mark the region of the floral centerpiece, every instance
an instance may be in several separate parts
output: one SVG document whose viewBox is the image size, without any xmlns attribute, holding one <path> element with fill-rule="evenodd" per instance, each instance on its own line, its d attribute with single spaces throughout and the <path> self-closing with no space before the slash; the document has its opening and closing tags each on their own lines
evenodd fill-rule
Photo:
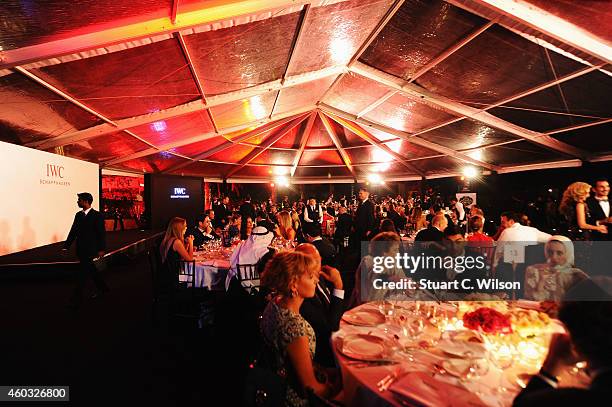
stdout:
<svg viewBox="0 0 612 407">
<path fill-rule="evenodd" d="M 481 307 L 472 312 L 468 312 L 463 315 L 463 321 L 464 327 L 474 330 L 479 330 L 486 334 L 501 334 L 499 333 L 507 334 L 512 333 L 512 326 L 510 317 L 492 308 L 486 307 Z"/>
</svg>

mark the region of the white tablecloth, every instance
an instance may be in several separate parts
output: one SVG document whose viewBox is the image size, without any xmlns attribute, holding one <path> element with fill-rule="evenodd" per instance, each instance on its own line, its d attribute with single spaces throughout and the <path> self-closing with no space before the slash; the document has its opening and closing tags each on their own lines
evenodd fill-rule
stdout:
<svg viewBox="0 0 612 407">
<path fill-rule="evenodd" d="M 448 374 L 435 374 L 434 364 L 440 364 L 448 357 L 438 349 L 413 350 L 414 361 L 410 361 L 407 355 L 399 351 L 394 354 L 393 359 L 401 362 L 394 365 L 372 366 L 365 367 L 348 363 L 352 360 L 337 350 L 346 335 L 359 333 L 391 338 L 398 334 L 399 329 L 389 323 L 371 327 L 354 326 L 342 321 L 340 328 L 332 337 L 334 351 L 342 372 L 345 404 L 352 406 L 398 406 L 417 405 L 440 406 L 510 406 L 515 396 L 520 390 L 515 381 L 516 375 L 512 370 L 525 371 L 525 366 L 513 366 L 505 372 L 503 384 L 508 388 L 508 392 L 501 395 L 493 392 L 500 383 L 502 371 L 489 362 L 489 370 L 486 375 L 467 383 L 460 383 L 458 379 Z M 404 399 L 400 402 L 390 390 L 379 392 L 377 384 L 380 380 L 392 372 L 399 372 L 402 377 L 395 382 L 395 386 L 405 385 L 410 388 L 420 389 L 421 403 L 412 403 Z M 580 385 L 579 381 L 585 378 L 567 378 L 568 374 L 564 374 L 565 378 L 562 382 Z M 368 308 L 378 310 L 377 303 L 366 303 L 353 310 Z M 426 339 L 428 334 L 435 335 L 433 326 L 425 330 L 421 339 Z M 475 392 L 481 393 L 480 397 L 476 396 Z"/>
<path fill-rule="evenodd" d="M 217 289 L 224 289 L 225 279 L 230 265 L 229 260 L 223 259 L 211 259 L 207 260 L 196 260 L 195 267 L 195 287 L 205 287 L 210 290 Z M 185 276 L 180 276 L 180 281 L 185 281 L 187 277 Z"/>
</svg>

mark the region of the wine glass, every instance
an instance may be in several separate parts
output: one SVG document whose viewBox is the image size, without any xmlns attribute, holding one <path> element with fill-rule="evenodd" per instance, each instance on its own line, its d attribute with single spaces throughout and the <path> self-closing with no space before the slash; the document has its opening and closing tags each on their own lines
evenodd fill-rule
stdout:
<svg viewBox="0 0 612 407">
<path fill-rule="evenodd" d="M 461 376 L 461 381 L 472 381 L 476 382 L 478 378 L 482 377 L 488 373 L 489 369 L 488 361 L 484 358 L 475 354 L 470 351 L 464 353 L 464 357 L 467 362 L 466 367 Z M 480 397 L 484 394 L 480 391 L 480 387 L 479 385 L 474 393 Z"/>
<path fill-rule="evenodd" d="M 501 394 L 507 392 L 508 390 L 504 385 L 504 378 L 505 370 L 512 366 L 513 363 L 514 353 L 511 347 L 506 342 L 503 334 L 497 338 L 488 341 L 489 343 L 489 360 L 497 367 L 501 370 L 500 381 L 496 391 Z"/>
<path fill-rule="evenodd" d="M 411 350 L 418 347 L 415 343 L 424 331 L 424 322 L 422 318 L 416 317 L 408 317 L 405 315 L 401 315 L 398 322 L 401 329 L 401 333 L 403 337 L 408 340 L 406 344 L 402 347 L 403 351 L 408 354 L 411 361 L 414 357 Z"/>
</svg>

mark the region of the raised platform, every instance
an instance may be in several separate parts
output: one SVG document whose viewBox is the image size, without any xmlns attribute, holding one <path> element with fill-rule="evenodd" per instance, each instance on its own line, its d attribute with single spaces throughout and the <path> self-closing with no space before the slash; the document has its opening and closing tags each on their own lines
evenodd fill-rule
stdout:
<svg viewBox="0 0 612 407">
<path fill-rule="evenodd" d="M 78 260 L 75 253 L 75 244 L 67 255 L 62 255 L 61 251 L 64 242 L 57 243 L 15 253 L 0 257 L 0 278 L 7 276 L 25 276 L 29 274 L 38 276 L 49 273 L 54 275 L 74 272 L 78 266 Z M 127 230 L 123 231 L 106 232 L 107 243 L 106 255 L 96 263 L 100 271 L 122 258 L 135 256 L 153 246 L 156 240 L 161 237 L 162 232 L 146 230 Z"/>
</svg>

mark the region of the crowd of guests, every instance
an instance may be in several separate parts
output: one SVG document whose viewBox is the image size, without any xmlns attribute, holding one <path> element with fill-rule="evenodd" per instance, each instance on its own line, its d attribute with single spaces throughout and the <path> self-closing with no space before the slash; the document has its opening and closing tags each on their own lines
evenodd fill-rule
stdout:
<svg viewBox="0 0 612 407">
<path fill-rule="evenodd" d="M 453 196 L 446 205 L 438 199 L 420 200 L 413 197 L 371 197 L 367 188 L 361 188 L 354 200 L 328 198 L 324 203 L 311 198 L 306 201 L 289 202 L 287 198 L 278 203 L 266 202 L 253 203 L 249 197 L 234 207 L 227 198 L 218 199 L 190 231 L 184 219 L 174 218 L 170 223 L 160 249 L 163 262 L 180 259 L 192 261 L 194 248 L 210 240 L 227 236 L 241 240 L 230 258 L 231 267 L 226 284 L 226 289 L 258 294 L 263 298 L 259 326 L 262 343 L 259 366 L 275 374 L 283 383 L 285 405 L 296 406 L 308 405 L 312 397 L 327 399 L 341 398 L 341 381 L 331 347 L 331 334 L 338 329 L 342 313 L 364 301 L 380 300 L 381 292 L 362 292 L 363 280 L 371 278 L 373 257 L 392 256 L 405 248 L 402 238 L 414 234 L 414 246 L 440 254 L 457 257 L 487 253 L 487 269 L 461 271 L 442 269 L 432 278 L 446 281 L 494 273 L 501 279 L 510 274 L 524 282 L 524 295 L 527 299 L 560 301 L 577 288 L 592 282 L 589 273 L 575 267 L 574 243 L 566 236 L 549 234 L 529 225 L 529 219 L 523 214 L 508 211 L 501 214 L 499 228 L 493 236 L 484 233 L 485 213 L 476 204 L 467 209 Z M 569 358 L 567 348 L 571 344 L 598 369 L 591 389 L 605 389 L 610 379 L 610 335 L 600 341 L 589 339 L 577 315 L 587 311 L 569 302 L 563 306 L 560 316 L 571 335 L 555 337 L 541 375 L 535 377 L 517 399 L 515 405 L 530 405 L 562 399 L 564 391 L 554 390 L 556 370 Z M 572 183 L 565 192 L 559 210 L 566 216 L 570 237 L 584 239 L 607 239 L 608 201 L 609 186 L 606 180 L 597 180 L 593 187 L 585 183 Z M 499 247 L 514 242 L 528 243 L 541 252 L 534 256 L 526 247 L 525 258 L 542 260 L 523 263 L 522 267 L 507 263 Z M 239 264 L 257 264 L 260 280 L 255 284 L 237 284 L 236 275 Z M 589 321 L 599 325 L 606 318 L 605 333 L 610 331 L 609 304 L 596 303 L 596 313 L 589 316 Z M 340 254 L 358 253 L 360 262 L 355 270 L 341 270 Z M 269 247 L 274 238 L 297 243 L 295 250 L 277 252 Z M 391 281 L 412 276 L 400 268 L 386 270 L 382 277 Z M 355 278 L 354 288 L 346 292 L 345 279 L 349 274 Z M 361 242 L 368 242 L 368 254 L 361 253 Z M 584 397 L 595 397 L 588 389 Z M 583 393 L 577 390 L 571 396 Z"/>
</svg>

